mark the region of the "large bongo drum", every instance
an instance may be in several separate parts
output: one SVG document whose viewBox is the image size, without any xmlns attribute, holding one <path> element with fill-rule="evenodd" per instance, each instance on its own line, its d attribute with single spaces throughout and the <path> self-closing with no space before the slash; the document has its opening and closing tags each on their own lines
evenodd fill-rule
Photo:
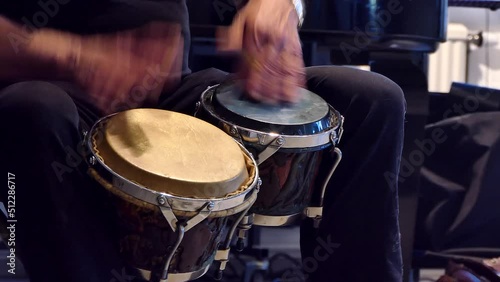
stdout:
<svg viewBox="0 0 500 282">
<path fill-rule="evenodd" d="M 250 153 L 241 145 L 218 128 L 195 117 L 168 111 L 152 109 L 135 109 L 114 114 L 100 119 L 86 135 L 85 142 L 91 152 L 89 174 L 109 192 L 110 198 L 117 210 L 121 253 L 129 264 L 139 270 L 144 279 L 151 281 L 189 281 L 204 275 L 215 259 L 225 265 L 229 256 L 229 244 L 238 224 L 256 199 L 259 184 L 257 164 Z"/>
<path fill-rule="evenodd" d="M 196 116 L 218 126 L 244 146 L 254 155 L 259 167 L 259 176 L 262 181 L 262 186 L 256 201 L 249 213 L 248 224 L 263 226 L 283 226 L 297 223 L 305 216 L 315 219 L 316 226 L 322 218 L 322 200 L 328 183 L 341 158 L 341 152 L 337 146 L 342 134 L 343 117 L 330 105 L 317 95 L 305 89 L 301 89 L 300 100 L 295 104 L 268 105 L 247 99 L 242 90 L 241 81 L 230 80 L 221 84 L 210 87 L 203 93 L 197 107 Z M 325 153 L 333 151 L 334 155 L 328 171 L 322 179 L 317 178 L 320 165 Z M 320 199 L 311 207 L 311 196 L 316 193 Z"/>
</svg>

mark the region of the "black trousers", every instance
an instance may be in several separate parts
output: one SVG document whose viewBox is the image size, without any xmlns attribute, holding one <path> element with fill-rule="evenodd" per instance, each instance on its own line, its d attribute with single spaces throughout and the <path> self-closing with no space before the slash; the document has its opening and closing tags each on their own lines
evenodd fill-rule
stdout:
<svg viewBox="0 0 500 282">
<path fill-rule="evenodd" d="M 115 230 L 112 223 L 112 211 L 103 199 L 103 189 L 95 186 L 86 174 L 86 164 L 76 151 L 82 136 L 79 131 L 80 119 L 92 123 L 97 117 L 89 106 L 82 102 L 84 94 L 76 87 L 68 83 L 56 82 L 28 81 L 10 85 L 0 90 L 1 170 L 4 177 L 15 175 L 15 253 L 25 266 L 32 282 L 48 281 L 87 282 L 130 281 L 130 274 L 119 255 L 117 244 L 113 239 Z M 343 159 L 332 179 L 326 194 L 324 218 L 317 234 L 306 220 L 301 229 L 301 247 L 304 272 L 310 281 L 392 282 L 402 280 L 402 267 L 398 213 L 397 188 L 384 178 L 386 174 L 398 175 L 402 146 L 405 103 L 401 89 L 390 80 L 377 74 L 343 67 L 324 66 L 307 68 L 308 88 L 321 96 L 345 117 L 344 134 L 340 147 L 343 152 Z M 212 68 L 186 76 L 178 90 L 161 98 L 160 108 L 193 114 L 195 103 L 205 87 L 221 82 L 227 74 Z M 1 185 L 1 199 L 7 207 L 8 186 Z M 287 273 L 284 281 L 294 281 L 295 273 Z"/>
</svg>

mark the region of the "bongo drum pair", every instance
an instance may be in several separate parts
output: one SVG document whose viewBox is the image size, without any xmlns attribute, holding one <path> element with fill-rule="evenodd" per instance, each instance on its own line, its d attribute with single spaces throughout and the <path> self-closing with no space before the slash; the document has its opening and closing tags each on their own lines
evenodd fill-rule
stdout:
<svg viewBox="0 0 500 282">
<path fill-rule="evenodd" d="M 316 189 L 323 196 L 327 184 L 340 159 L 341 153 L 336 146 L 342 134 L 342 116 L 314 93 L 303 90 L 302 100 L 297 105 L 267 106 L 246 100 L 236 80 L 227 83 L 210 87 L 203 93 L 195 117 L 169 111 L 153 109 L 134 109 L 107 116 L 96 122 L 85 136 L 85 144 L 91 153 L 89 160 L 89 175 L 108 191 L 118 215 L 120 251 L 128 263 L 137 269 L 144 279 L 150 281 L 190 281 L 203 276 L 215 260 L 222 272 L 229 259 L 230 243 L 237 232 L 240 240 L 244 239 L 246 230 L 252 225 L 279 226 L 295 223 L 304 216 L 321 220 L 322 204 L 310 207 L 311 197 Z M 329 149 L 338 155 L 325 181 L 315 180 L 322 156 Z"/>
</svg>

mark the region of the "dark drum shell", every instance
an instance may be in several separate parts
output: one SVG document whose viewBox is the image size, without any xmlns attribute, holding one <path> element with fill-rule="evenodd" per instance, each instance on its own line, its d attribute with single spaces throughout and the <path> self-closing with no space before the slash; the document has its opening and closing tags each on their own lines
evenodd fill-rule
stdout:
<svg viewBox="0 0 500 282">
<path fill-rule="evenodd" d="M 127 263 L 137 268 L 151 271 L 155 273 L 161 273 L 166 259 L 177 239 L 177 233 L 174 233 L 157 206 L 149 208 L 141 207 L 115 195 L 111 195 L 114 204 L 118 214 L 120 251 Z M 169 267 L 169 274 L 194 272 L 203 268 L 212 262 L 227 221 L 227 217 L 206 219 L 185 233 L 184 238 L 174 255 Z M 177 216 L 180 221 L 190 219 Z"/>
<path fill-rule="evenodd" d="M 316 185 L 317 176 L 321 161 L 322 151 L 315 151 L 313 152 L 289 153 L 277 152 L 259 166 L 259 172 L 262 183 L 262 188 L 259 192 L 257 199 L 250 211 L 252 213 L 270 216 L 276 216 L 291 215 L 303 212 L 309 205 L 314 188 Z"/>
</svg>

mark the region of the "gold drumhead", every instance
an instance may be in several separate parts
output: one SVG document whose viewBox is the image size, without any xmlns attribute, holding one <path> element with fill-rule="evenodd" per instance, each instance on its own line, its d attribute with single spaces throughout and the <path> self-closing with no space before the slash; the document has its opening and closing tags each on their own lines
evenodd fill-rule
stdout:
<svg viewBox="0 0 500 282">
<path fill-rule="evenodd" d="M 96 145 L 98 153 L 106 165 L 115 172 L 128 179 L 155 191 L 164 192 L 183 197 L 204 198 L 222 197 L 237 190 L 249 177 L 245 155 L 236 142 L 231 137 L 215 126 L 194 117 L 170 111 L 153 109 L 135 109 L 116 114 L 108 119 L 101 130 L 103 137 L 100 142 Z"/>
</svg>

